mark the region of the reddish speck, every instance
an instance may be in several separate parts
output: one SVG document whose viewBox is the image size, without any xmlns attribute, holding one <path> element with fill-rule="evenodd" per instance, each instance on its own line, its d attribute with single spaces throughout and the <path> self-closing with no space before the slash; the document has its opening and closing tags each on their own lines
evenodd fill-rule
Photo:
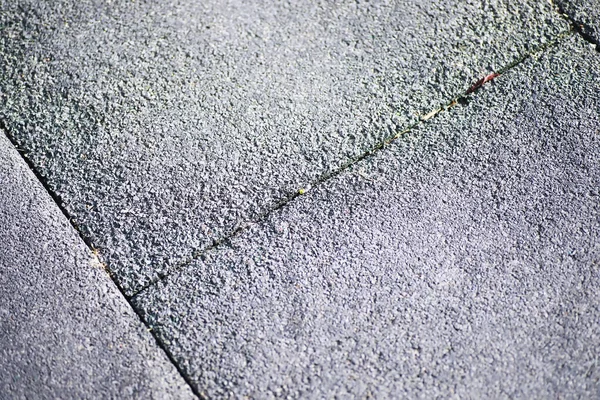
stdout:
<svg viewBox="0 0 600 400">
<path fill-rule="evenodd" d="M 486 76 L 485 77 L 480 79 L 471 86 L 466 92 L 466 94 L 468 94 L 472 93 L 481 87 L 487 82 L 490 81 L 499 76 L 499 74 L 495 73 L 491 73 Z"/>
</svg>

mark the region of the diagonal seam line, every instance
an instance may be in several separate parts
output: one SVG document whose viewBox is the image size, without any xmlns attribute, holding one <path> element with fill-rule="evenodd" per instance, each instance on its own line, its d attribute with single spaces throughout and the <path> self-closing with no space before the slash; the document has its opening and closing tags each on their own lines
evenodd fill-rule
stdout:
<svg viewBox="0 0 600 400">
<path fill-rule="evenodd" d="M 153 337 L 157 345 L 165 354 L 170 363 L 174 366 L 176 370 L 189 387 L 194 395 L 201 399 L 206 397 L 199 393 L 189 378 L 175 361 L 174 357 L 163 342 L 157 336 L 133 304 L 130 297 L 126 296 L 123 289 L 110 271 L 102 264 L 98 258 L 98 253 L 89 239 L 84 236 L 64 206 L 64 202 L 60 198 L 49 186 L 47 180 L 38 171 L 23 149 L 19 147 L 18 143 L 10 133 L 4 121 L 0 120 L 0 128 L 6 137 L 17 151 L 38 180 L 57 206 L 72 227 L 90 251 L 95 261 L 101 265 L 123 297 L 139 319 L 147 329 Z"/>
<path fill-rule="evenodd" d="M 304 193 L 296 192 L 287 195 L 274 207 L 253 220 L 247 222 L 222 238 L 214 241 L 212 245 L 200 250 L 194 251 L 192 255 L 166 273 L 159 276 L 130 296 L 126 295 L 123 289 L 110 271 L 106 270 L 117 288 L 132 308 L 140 320 L 148 329 L 159 346 L 195 395 L 199 398 L 204 399 L 204 395 L 198 391 L 176 361 L 173 355 L 158 337 L 145 320 L 133 303 L 133 298 L 158 282 L 163 281 L 169 276 L 177 272 L 197 259 L 207 252 L 241 234 L 250 224 L 259 223 L 264 220 L 271 214 L 285 206 Z M 389 144 L 403 135 L 423 124 L 426 124 L 439 113 L 448 110 L 464 99 L 474 94 L 483 84 L 471 91 L 467 90 L 450 101 L 427 114 L 416 122 L 409 125 L 401 131 L 388 137 L 363 154 L 353 158 L 337 169 L 323 175 L 313 183 L 312 187 L 319 185 L 338 175 L 353 165 L 383 149 Z M 90 240 L 85 237 L 69 215 L 60 198 L 49 186 L 46 179 L 39 173 L 27 156 L 24 150 L 19 147 L 17 142 L 11 135 L 4 122 L 0 120 L 0 127 L 35 175 L 80 237 L 97 259 L 97 252 Z M 515 67 L 530 57 L 547 49 L 556 46 L 559 42 L 575 33 L 580 34 L 586 41 L 597 45 L 596 49 L 600 52 L 600 45 L 594 42 L 589 35 L 585 34 L 577 23 L 567 15 L 563 13 L 561 9 L 553 4 L 556 10 L 571 26 L 570 30 L 557 35 L 552 41 L 537 47 L 497 71 L 496 74 L 500 75 Z"/>
<path fill-rule="evenodd" d="M 549 0 L 552 5 L 557 13 L 571 25 L 571 29 L 576 33 L 580 35 L 584 40 L 591 44 L 595 46 L 595 50 L 600 53 L 600 42 L 595 40 L 587 31 L 592 31 L 592 29 L 586 24 L 580 21 L 576 20 L 570 15 L 566 12 L 565 12 L 563 8 L 558 5 L 554 3 L 554 0 Z"/>
<path fill-rule="evenodd" d="M 558 45 L 561 41 L 579 32 L 571 20 L 566 20 L 571 24 L 570 29 L 558 34 L 550 41 L 536 47 L 530 51 L 518 57 L 513 61 L 487 77 L 477 82 L 468 89 L 420 118 L 420 119 L 394 134 L 390 135 L 362 154 L 349 160 L 340 167 L 323 175 L 310 184 L 311 188 L 321 185 L 345 171 L 355 164 L 375 154 L 405 134 L 423 125 L 427 124 L 436 117 L 439 113 L 447 111 L 476 93 L 480 88 L 495 77 L 502 75 L 533 56 Z M 245 223 L 221 238 L 214 240 L 212 244 L 204 248 L 194 251 L 192 255 L 164 273 L 159 274 L 148 283 L 133 293 L 130 298 L 134 298 L 159 282 L 163 282 L 170 276 L 186 267 L 206 253 L 238 236 L 251 225 L 263 222 L 273 213 L 284 207 L 298 197 L 304 194 L 304 190 L 302 190 L 287 195 L 272 208 L 264 212 L 254 219 Z"/>
</svg>

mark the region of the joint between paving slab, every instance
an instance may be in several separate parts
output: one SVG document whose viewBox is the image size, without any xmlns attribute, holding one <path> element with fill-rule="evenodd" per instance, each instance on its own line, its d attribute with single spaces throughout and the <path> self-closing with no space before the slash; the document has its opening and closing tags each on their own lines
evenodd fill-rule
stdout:
<svg viewBox="0 0 600 400">
<path fill-rule="evenodd" d="M 513 61 L 494 72 L 476 81 L 467 89 L 447 102 L 440 105 L 414 122 L 409 124 L 394 134 L 387 137 L 362 154 L 351 159 L 338 168 L 319 177 L 308 186 L 286 196 L 273 207 L 260 215 L 256 219 L 246 222 L 222 238 L 214 240 L 212 244 L 202 249 L 192 252 L 192 255 L 164 273 L 160 274 L 145 285 L 133 293 L 129 298 L 134 298 L 161 281 L 165 281 L 168 277 L 186 267 L 206 253 L 238 236 L 250 226 L 264 221 L 273 213 L 284 207 L 289 203 L 308 192 L 310 189 L 325 183 L 348 169 L 359 162 L 375 154 L 407 133 L 418 128 L 423 125 L 427 124 L 439 114 L 449 110 L 457 105 L 467 105 L 469 97 L 473 95 L 487 83 L 509 71 L 531 57 L 559 44 L 563 40 L 579 32 L 571 22 L 571 29 L 558 34 L 550 41 L 540 45 L 518 57 Z"/>
<path fill-rule="evenodd" d="M 47 181 L 37 170 L 25 151 L 19 147 L 18 143 L 10 133 L 4 121 L 0 120 L 0 130 L 3 131 L 5 136 L 21 156 L 24 161 L 46 191 L 81 239 L 90 250 L 93 257 L 93 264 L 104 270 L 108 275 L 134 312 L 153 337 L 158 347 L 162 350 L 191 390 L 194 395 L 201 399 L 207 398 L 197 391 L 189 378 L 185 375 L 172 355 L 164 344 L 158 338 L 134 306 L 113 274 L 100 260 L 98 256 L 98 251 L 90 240 L 85 237 L 64 206 L 64 204 L 60 198 L 49 186 Z"/>
<path fill-rule="evenodd" d="M 570 15 L 562 9 L 559 5 L 555 4 L 553 0 L 549 0 L 550 4 L 554 7 L 555 11 L 565 20 L 570 24 L 572 30 L 576 33 L 580 35 L 583 39 L 589 43 L 594 46 L 595 50 L 600 53 L 600 42 L 594 39 L 587 31 L 591 31 L 592 29 L 584 23 L 576 20 Z"/>
</svg>

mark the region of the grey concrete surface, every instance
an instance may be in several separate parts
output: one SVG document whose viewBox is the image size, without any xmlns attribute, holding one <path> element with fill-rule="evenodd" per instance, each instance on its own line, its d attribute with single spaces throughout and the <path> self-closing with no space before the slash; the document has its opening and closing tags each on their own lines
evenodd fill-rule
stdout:
<svg viewBox="0 0 600 400">
<path fill-rule="evenodd" d="M 367 398 L 596 398 L 600 397 L 600 159 L 600 55 L 576 34 L 538 58 L 530 59 L 490 83 L 471 97 L 469 105 L 454 107 L 322 185 L 311 190 L 228 242 L 205 253 L 199 260 L 132 299 L 200 391 L 216 398 Z"/>
<path fill-rule="evenodd" d="M 0 117 L 52 188 L 63 200 L 65 207 L 130 294 L 201 249 L 272 208 L 290 194 L 370 148 L 374 144 L 467 89 L 474 80 L 501 67 L 569 28 L 546 1 L 473 0 L 457 2 L 416 0 L 360 2 L 348 1 L 208 1 L 0 0 Z"/>
<path fill-rule="evenodd" d="M 600 48 L 600 0 L 555 0 L 555 3 L 573 20 L 577 23 L 584 25 L 580 27 L 584 33 L 590 36 Z"/>
<path fill-rule="evenodd" d="M 6 137 L 0 131 L 0 400 L 30 399 L 182 399 L 195 398 L 187 385 L 104 271 Z"/>
</svg>

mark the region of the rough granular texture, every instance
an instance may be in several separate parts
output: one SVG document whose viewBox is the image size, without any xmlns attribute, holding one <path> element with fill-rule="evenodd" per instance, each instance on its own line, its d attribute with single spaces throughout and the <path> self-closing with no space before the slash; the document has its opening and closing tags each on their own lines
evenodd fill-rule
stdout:
<svg viewBox="0 0 600 400">
<path fill-rule="evenodd" d="M 189 388 L 105 272 L 12 145 L 0 130 L 0 399 L 80 399 L 84 398 L 155 399 L 194 399 Z"/>
<path fill-rule="evenodd" d="M 536 59 L 530 59 L 484 86 L 465 107 L 458 105 L 369 158 L 312 190 L 226 243 L 205 253 L 202 258 L 134 298 L 134 302 L 199 390 L 214 398 L 387 398 L 595 398 L 600 396 L 600 373 L 597 356 L 600 338 L 600 55 L 577 35 Z"/>
<path fill-rule="evenodd" d="M 255 1 L 183 1 L 0 0 L 0 118 L 26 153 L 87 238 L 92 242 L 129 295 L 250 220 L 254 220 L 303 187 L 336 169 L 467 89 L 476 79 L 502 67 L 568 29 L 568 25 L 545 1 L 475 0 L 461 2 L 406 0 L 400 2 L 308 1 L 289 2 Z"/>
<path fill-rule="evenodd" d="M 572 19 L 578 24 L 580 24 L 580 29 L 594 41 L 600 50 L 600 0 L 555 0 L 556 4 Z"/>
</svg>

